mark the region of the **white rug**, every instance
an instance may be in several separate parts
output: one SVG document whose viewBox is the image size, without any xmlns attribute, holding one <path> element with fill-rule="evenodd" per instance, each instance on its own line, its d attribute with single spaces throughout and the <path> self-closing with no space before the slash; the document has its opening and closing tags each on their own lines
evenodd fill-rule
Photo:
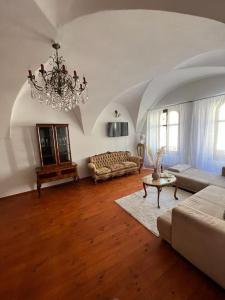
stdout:
<svg viewBox="0 0 225 300">
<path fill-rule="evenodd" d="M 160 209 L 157 208 L 157 189 L 153 187 L 148 187 L 147 192 L 148 194 L 146 198 L 143 198 L 144 193 L 143 189 L 132 194 L 116 200 L 116 203 L 120 206 L 149 230 L 157 236 L 160 236 L 157 227 L 157 217 L 161 215 L 166 211 L 171 208 L 175 207 L 184 200 L 188 197 L 192 195 L 191 193 L 178 189 L 177 194 L 179 200 L 174 200 L 174 187 L 164 187 L 160 194 Z"/>
</svg>

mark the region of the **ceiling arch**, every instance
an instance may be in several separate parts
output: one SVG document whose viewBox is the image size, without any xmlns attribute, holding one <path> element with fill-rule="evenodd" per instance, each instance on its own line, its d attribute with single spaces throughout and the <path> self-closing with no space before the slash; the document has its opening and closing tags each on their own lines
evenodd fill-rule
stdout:
<svg viewBox="0 0 225 300">
<path fill-rule="evenodd" d="M 156 79 L 152 80 L 149 84 L 143 96 L 140 104 L 137 122 L 136 126 L 139 131 L 142 126 L 145 119 L 146 113 L 149 109 L 153 109 L 158 106 L 160 106 L 160 101 L 166 98 L 166 95 L 171 93 L 174 90 L 178 89 L 180 86 L 206 78 L 212 78 L 216 76 L 225 74 L 225 67 L 195 67 L 197 68 L 192 68 L 173 70 L 167 73 L 162 75 Z M 164 106 L 168 104 L 164 101 L 163 104 Z M 174 103 L 169 103 L 170 104 Z"/>
<path fill-rule="evenodd" d="M 224 75 L 225 65 L 225 49 L 218 49 L 210 51 L 204 52 L 197 55 L 189 58 L 180 63 L 167 73 L 165 73 L 152 80 L 149 84 L 141 100 L 138 115 L 136 126 L 140 130 L 145 120 L 146 111 L 157 106 L 163 105 L 172 104 L 172 99 L 167 98 L 167 95 L 173 95 L 173 91 L 174 92 L 179 89 L 180 93 L 180 99 L 182 102 L 181 92 L 183 87 L 188 85 L 191 91 L 191 85 L 196 83 L 194 82 L 204 79 L 209 78 L 208 82 L 214 78 L 220 78 Z M 215 81 L 211 86 L 212 92 L 218 90 L 222 91 L 222 88 L 219 88 L 220 83 L 216 84 Z M 207 89 L 209 95 L 211 94 L 209 89 Z M 174 104 L 176 101 L 174 98 Z M 205 95 L 204 93 L 201 94 Z"/>
<path fill-rule="evenodd" d="M 225 25 L 219 22 L 193 16 L 169 12 L 145 10 L 120 10 L 116 11 L 103 11 L 78 18 L 56 30 L 62 38 L 62 53 L 71 72 L 73 68 L 78 69 L 78 73 L 85 74 L 89 82 L 89 103 L 80 107 L 80 117 L 85 135 L 90 135 L 97 119 L 102 110 L 112 101 L 116 99 L 126 91 L 132 88 L 134 93 L 138 93 L 134 87 L 140 83 L 156 79 L 173 69 L 183 61 L 207 51 L 214 51 L 221 48 L 225 48 Z M 32 65 L 43 62 L 43 53 L 39 59 L 34 56 Z M 30 46 L 29 50 L 33 53 L 37 52 L 36 49 L 43 43 L 42 39 L 36 47 Z M 24 77 L 24 71 L 17 75 L 19 83 Z M 26 63 L 22 60 L 21 67 L 23 71 L 27 69 Z M 50 56 L 50 47 L 45 57 Z M 21 43 L 21 47 L 26 47 L 26 43 Z M 133 119 L 138 118 L 133 115 Z"/>
<path fill-rule="evenodd" d="M 225 73 L 221 72 L 223 73 L 217 75 L 213 74 L 212 76 L 201 78 L 194 81 L 184 83 L 165 95 L 165 97 L 161 98 L 159 102 L 154 107 L 159 108 L 176 104 L 203 99 L 225 94 Z"/>
<path fill-rule="evenodd" d="M 181 13 L 203 17 L 225 22 L 225 14 L 224 16 L 225 5 L 224 1 L 219 0 L 209 1 L 206 4 L 205 0 L 188 0 L 190 1 L 182 0 L 137 0 L 139 1 L 133 0 L 103 0 L 63 0 L 34 0 L 48 19 L 54 26 L 58 27 L 67 23 L 79 17 L 100 11 L 115 10 L 141 9 L 152 10 L 157 10 Z"/>
</svg>

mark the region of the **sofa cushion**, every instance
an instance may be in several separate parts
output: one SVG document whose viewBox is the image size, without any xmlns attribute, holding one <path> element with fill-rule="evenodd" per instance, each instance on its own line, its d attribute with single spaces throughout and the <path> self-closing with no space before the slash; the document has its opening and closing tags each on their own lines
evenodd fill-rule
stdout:
<svg viewBox="0 0 225 300">
<path fill-rule="evenodd" d="M 220 219 L 223 219 L 223 214 L 225 207 L 225 190 L 222 188 L 215 186 L 210 185 L 204 189 L 197 193 L 193 195 L 184 201 L 183 200 L 182 205 L 188 206 L 194 209 Z"/>
<path fill-rule="evenodd" d="M 218 176 L 214 175 L 216 176 L 212 179 L 211 184 L 217 186 L 222 187 L 220 188 L 225 188 L 225 177 L 223 176 Z"/>
<path fill-rule="evenodd" d="M 112 165 L 116 163 L 120 163 L 124 161 L 127 161 L 129 156 L 130 156 L 130 152 L 128 151 L 116 151 L 114 152 L 108 152 L 100 154 L 90 157 L 90 162 L 96 164 L 94 165 L 98 168 L 104 167 L 110 165 Z"/>
<path fill-rule="evenodd" d="M 191 166 L 187 164 L 179 164 L 175 165 L 171 167 L 168 168 L 169 171 L 180 173 L 185 171 L 191 168 Z"/>
<path fill-rule="evenodd" d="M 109 167 L 113 173 L 113 171 L 118 171 L 124 169 L 125 168 L 123 164 L 121 163 L 116 163 L 114 164 L 109 166 Z"/>
<path fill-rule="evenodd" d="M 106 174 L 111 173 L 111 169 L 110 169 L 106 167 L 103 167 L 96 169 L 96 174 L 98 175 L 102 175 Z"/>
<path fill-rule="evenodd" d="M 181 173 L 174 172 L 170 171 L 168 172 L 176 176 L 178 180 L 178 186 L 185 189 L 195 192 L 197 192 L 203 189 L 209 185 L 212 184 L 213 179 L 215 179 L 216 175 L 212 174 L 212 173 L 193 168 L 191 168 Z"/>
<path fill-rule="evenodd" d="M 123 162 L 124 167 L 127 168 L 137 167 L 137 164 L 134 162 L 128 161 L 124 161 L 126 162 Z"/>
</svg>

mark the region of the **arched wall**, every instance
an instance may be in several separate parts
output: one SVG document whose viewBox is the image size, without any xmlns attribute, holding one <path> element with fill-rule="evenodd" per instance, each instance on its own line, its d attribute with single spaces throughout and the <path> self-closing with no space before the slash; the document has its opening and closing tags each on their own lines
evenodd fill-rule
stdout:
<svg viewBox="0 0 225 300">
<path fill-rule="evenodd" d="M 79 18 L 65 25 L 58 29 L 58 33 L 62 44 L 61 53 L 65 58 L 70 72 L 75 67 L 81 75 L 85 74 L 89 83 L 89 95 L 90 101 L 85 106 L 81 106 L 80 115 L 83 129 L 85 134 L 90 135 L 97 119 L 102 110 L 112 101 L 128 90 L 133 88 L 141 82 L 145 82 L 157 78 L 162 74 L 166 73 L 183 61 L 198 54 L 209 50 L 213 51 L 218 48 L 225 47 L 225 42 L 223 37 L 225 34 L 225 25 L 221 23 L 207 19 L 187 15 L 158 11 L 137 10 L 129 11 L 109 11 L 101 12 Z M 52 52 L 50 46 L 47 58 Z M 208 35 L 207 40 L 202 37 Z M 38 59 L 37 62 L 44 62 Z M 132 118 L 138 118 L 137 115 Z M 191 42 L 195 40 L 194 44 Z"/>
<path fill-rule="evenodd" d="M 225 94 L 225 73 L 223 74 L 190 82 L 189 82 L 180 86 L 176 89 L 169 93 L 156 104 L 155 108 L 165 107 L 165 106 L 182 103 L 190 101 L 193 101 L 204 98 L 209 98 L 218 95 Z"/>
<path fill-rule="evenodd" d="M 1 197 L 34 189 L 36 187 L 35 180 L 35 167 L 40 164 L 39 160 L 36 131 L 35 126 L 36 123 L 65 123 L 69 124 L 72 157 L 74 161 L 78 163 L 79 176 L 82 178 L 90 175 L 87 167 L 88 157 L 100 153 L 108 151 L 125 150 L 135 151 L 136 139 L 136 135 L 132 119 L 124 106 L 118 103 L 110 103 L 103 111 L 99 117 L 91 136 L 85 136 L 73 112 L 68 113 L 58 112 L 38 102 L 30 97 L 30 91 L 28 85 L 25 85 L 15 105 L 15 111 L 12 120 L 11 135 L 11 139 L 5 139 L 3 143 L 0 143 L 1 162 L 0 177 L 0 197 Z M 110 138 L 106 136 L 106 123 L 115 120 L 112 113 L 117 109 L 121 114 L 120 120 L 129 122 L 129 137 Z"/>
<path fill-rule="evenodd" d="M 217 75 L 225 70 L 212 66 L 207 68 L 201 67 L 201 72 L 194 67 L 187 70 L 173 70 L 176 66 L 190 58 L 206 51 L 210 53 L 220 48 L 225 48 L 225 24 L 206 19 L 191 16 L 165 12 L 137 10 L 138 11 L 108 11 L 82 17 L 67 24 L 57 30 L 63 46 L 61 54 L 66 58 L 66 62 L 71 72 L 73 67 L 87 76 L 89 83 L 89 103 L 80 107 L 80 111 L 72 112 L 68 114 L 55 111 L 30 99 L 29 89 L 25 83 L 14 105 L 11 120 L 11 138 L 0 140 L 0 155 L 3 162 L 0 174 L 1 196 L 21 192 L 34 188 L 35 178 L 34 167 L 39 164 L 37 152 L 37 144 L 34 123 L 69 123 L 73 158 L 79 165 L 79 171 L 82 178 L 88 174 L 86 161 L 88 156 L 105 151 L 135 149 L 136 137 L 134 125 L 139 120 L 143 110 L 144 114 L 149 107 L 149 100 L 155 99 L 160 100 L 180 85 L 176 84 L 178 71 L 187 79 L 179 82 L 181 83 L 202 78 L 208 74 Z M 112 120 L 112 113 L 116 109 L 122 113 L 122 120 L 129 121 L 130 134 L 129 138 L 110 139 L 105 136 L 105 122 Z M 30 46 L 29 58 L 43 42 L 42 37 L 37 35 L 41 39 L 35 41 L 36 47 Z M 35 63 L 43 62 L 50 54 L 50 46 L 48 53 L 41 53 L 41 57 L 34 56 Z M 25 56 L 20 65 L 21 70 L 27 70 Z M 6 101 L 4 104 L 10 112 L 14 101 L 11 100 L 9 107 Z M 5 119 L 3 128 L 9 125 Z M 32 69 L 37 69 L 37 65 L 31 65 Z M 22 42 L 20 52 L 23 53 Z M 18 78 L 22 78 L 22 71 Z M 7 61 L 12 56 L 7 57 Z M 207 35 L 207 39 L 203 38 Z"/>
</svg>

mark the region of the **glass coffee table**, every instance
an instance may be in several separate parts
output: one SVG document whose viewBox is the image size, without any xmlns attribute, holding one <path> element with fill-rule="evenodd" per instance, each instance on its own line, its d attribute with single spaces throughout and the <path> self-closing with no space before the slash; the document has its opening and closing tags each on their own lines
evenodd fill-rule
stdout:
<svg viewBox="0 0 225 300">
<path fill-rule="evenodd" d="M 160 192 L 161 192 L 163 187 L 174 185 L 175 185 L 174 196 L 175 199 L 178 200 L 178 198 L 176 194 L 177 192 L 178 187 L 177 178 L 173 175 L 168 176 L 170 177 L 163 177 L 156 180 L 153 180 L 152 175 L 149 175 L 142 178 L 144 191 L 145 193 L 143 197 L 144 198 L 148 197 L 147 196 L 147 193 L 146 186 L 152 186 L 157 188 L 158 194 L 158 199 L 157 197 L 158 203 L 158 208 L 160 208 L 159 202 Z"/>
</svg>

